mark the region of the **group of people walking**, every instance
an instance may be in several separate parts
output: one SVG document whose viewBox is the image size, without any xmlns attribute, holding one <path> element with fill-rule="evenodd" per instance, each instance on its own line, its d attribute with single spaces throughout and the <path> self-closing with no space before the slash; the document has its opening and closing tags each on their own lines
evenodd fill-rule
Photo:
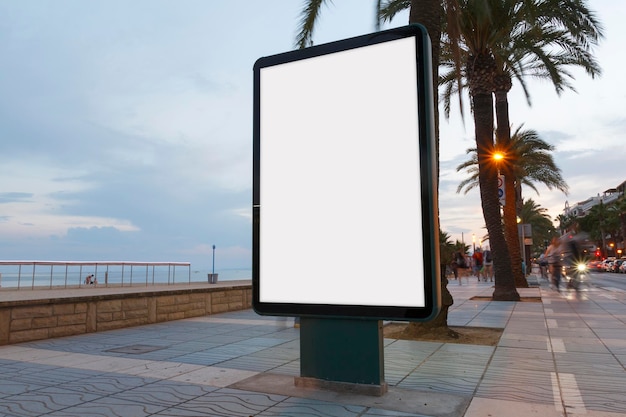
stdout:
<svg viewBox="0 0 626 417">
<path fill-rule="evenodd" d="M 581 255 L 577 238 L 570 236 L 569 239 L 561 239 L 554 237 L 543 255 L 538 260 L 542 278 L 550 279 L 552 287 L 560 292 L 561 283 L 563 279 L 563 268 L 570 268 L 581 262 Z M 492 282 L 494 278 L 492 253 L 489 249 L 484 250 L 477 248 L 471 256 L 464 254 L 460 251 L 455 251 L 450 267 L 454 275 L 454 279 L 459 281 L 459 285 L 462 285 L 461 279 L 464 275 L 469 278 L 470 270 L 472 271 L 473 276 L 477 278 L 478 282 L 482 280 Z M 522 260 L 522 267 L 524 275 L 526 275 L 526 266 Z"/>
<path fill-rule="evenodd" d="M 456 251 L 451 262 L 451 268 L 454 275 L 454 279 L 459 281 L 459 285 L 462 285 L 461 275 L 468 275 L 470 268 L 474 277 L 476 277 L 479 283 L 482 279 L 486 282 L 489 278 L 489 282 L 493 282 L 493 260 L 491 252 L 489 249 L 484 251 L 480 248 L 476 248 L 471 257 L 467 256 L 460 251 Z"/>
</svg>

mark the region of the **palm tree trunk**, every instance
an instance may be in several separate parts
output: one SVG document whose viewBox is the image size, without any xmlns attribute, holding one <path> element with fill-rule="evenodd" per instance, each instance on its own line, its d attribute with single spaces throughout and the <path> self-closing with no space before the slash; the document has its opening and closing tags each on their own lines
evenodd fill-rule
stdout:
<svg viewBox="0 0 626 417">
<path fill-rule="evenodd" d="M 497 141 L 501 151 L 508 155 L 500 166 L 500 171 L 504 175 L 505 197 L 505 203 L 503 209 L 503 213 L 504 233 L 512 263 L 511 267 L 516 287 L 527 288 L 528 284 L 522 270 L 522 260 L 520 248 L 520 239 L 518 231 L 517 216 L 517 196 L 515 175 L 511 165 L 517 162 L 510 158 L 514 158 L 511 151 L 511 139 L 507 92 L 502 90 L 496 90 L 495 95 L 495 105 L 497 125 L 496 133 Z"/>
<path fill-rule="evenodd" d="M 443 10 L 440 0 L 411 0 L 409 23 L 420 23 L 425 27 L 431 40 L 434 107 L 434 123 L 436 154 L 437 188 L 439 187 L 439 157 L 440 153 L 438 99 L 438 70 L 439 66 L 441 29 Z M 422 332 L 424 328 L 433 329 L 438 329 L 449 334 L 453 335 L 454 332 L 448 328 L 447 320 L 449 307 L 453 305 L 453 298 L 447 287 L 448 281 L 445 272 L 445 265 L 441 265 L 441 272 L 440 277 L 441 283 L 440 287 L 442 302 L 440 313 L 431 321 L 427 322 L 410 322 L 406 331 L 415 334 Z"/>
<path fill-rule="evenodd" d="M 481 200 L 483 213 L 489 236 L 491 249 L 493 257 L 495 280 L 495 289 L 492 298 L 497 301 L 519 301 L 520 297 L 515 287 L 515 283 L 511 265 L 510 253 L 503 233 L 497 187 L 497 169 L 491 158 L 494 149 L 493 136 L 493 97 L 491 92 L 472 92 L 474 112 L 475 131 L 479 169 L 479 179 Z"/>
</svg>

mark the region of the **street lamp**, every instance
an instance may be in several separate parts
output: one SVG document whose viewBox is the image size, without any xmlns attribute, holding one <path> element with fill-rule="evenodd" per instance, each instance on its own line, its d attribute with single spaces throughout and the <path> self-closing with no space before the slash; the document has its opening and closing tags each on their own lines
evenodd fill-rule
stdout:
<svg viewBox="0 0 626 417">
<path fill-rule="evenodd" d="M 212 283 L 215 282 L 216 282 L 214 269 L 215 263 L 215 252 L 216 246 L 214 245 L 212 245 L 213 256 L 212 257 L 212 276 L 211 274 L 212 279 Z"/>
<path fill-rule="evenodd" d="M 609 244 L 609 245 L 613 254 L 614 257 L 615 255 L 615 251 L 614 246 L 616 245 L 612 242 L 610 243 Z"/>
<path fill-rule="evenodd" d="M 473 250 L 474 253 L 476 250 L 476 245 L 475 247 L 476 239 L 475 234 L 472 234 Z"/>
</svg>

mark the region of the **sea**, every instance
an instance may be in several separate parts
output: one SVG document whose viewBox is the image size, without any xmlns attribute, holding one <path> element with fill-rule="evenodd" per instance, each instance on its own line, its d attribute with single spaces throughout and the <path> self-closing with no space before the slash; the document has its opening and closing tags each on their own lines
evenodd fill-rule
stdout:
<svg viewBox="0 0 626 417">
<path fill-rule="evenodd" d="M 135 285 L 177 284 L 209 282 L 209 274 L 213 274 L 213 269 L 196 269 L 191 265 L 132 265 L 63 265 L 36 265 L 33 269 L 33 264 L 15 265 L 0 265 L 0 288 L 5 289 L 32 289 L 55 288 L 84 286 L 86 277 L 92 274 L 99 286 L 103 284 L 128 286 Z M 217 276 L 217 282 L 241 280 L 250 280 L 252 276 L 252 270 L 248 268 L 216 268 L 214 272 Z"/>
</svg>

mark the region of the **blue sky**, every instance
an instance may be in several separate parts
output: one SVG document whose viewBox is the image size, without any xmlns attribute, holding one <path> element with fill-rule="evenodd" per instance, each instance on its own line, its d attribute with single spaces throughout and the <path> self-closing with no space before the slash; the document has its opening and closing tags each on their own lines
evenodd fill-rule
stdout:
<svg viewBox="0 0 626 417">
<path fill-rule="evenodd" d="M 259 57 L 292 50 L 302 1 L 111 1 L 35 1 L 3 0 L 0 4 L 0 236 L 0 259 L 172 261 L 189 261 L 199 269 L 211 264 L 211 245 L 216 244 L 216 265 L 222 268 L 251 266 L 251 219 L 252 66 Z M 556 158 L 571 189 L 570 196 L 540 188 L 541 195 L 526 192 L 554 216 L 560 213 L 567 198 L 572 204 L 625 181 L 624 156 L 626 87 L 622 81 L 624 64 L 621 26 L 626 19 L 625 7 L 611 0 L 596 0 L 592 4 L 606 28 L 606 38 L 596 53 L 605 73 L 597 81 L 575 71 L 578 94 L 567 91 L 559 98 L 548 83 L 531 83 L 533 106 L 529 108 L 515 85 L 511 99 L 511 121 L 539 131 L 543 138 L 557 146 Z M 449 122 L 442 119 L 441 226 L 456 239 L 485 233 L 477 190 L 465 196 L 454 193 L 463 176 L 453 169 L 466 158 L 464 151 L 473 144 L 471 117 L 463 123 L 456 108 Z M 324 8 L 313 40 L 318 44 L 374 31 L 374 0 L 335 1 Z M 407 14 L 401 16 L 390 26 L 404 26 Z"/>
</svg>

